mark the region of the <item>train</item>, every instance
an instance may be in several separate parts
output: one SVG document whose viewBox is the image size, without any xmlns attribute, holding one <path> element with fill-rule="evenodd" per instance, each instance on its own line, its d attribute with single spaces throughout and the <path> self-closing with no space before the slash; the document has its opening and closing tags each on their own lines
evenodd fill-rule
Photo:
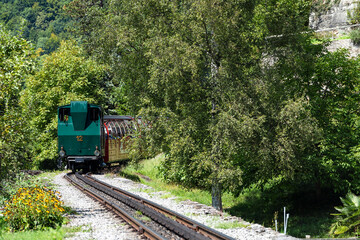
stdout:
<svg viewBox="0 0 360 240">
<path fill-rule="evenodd" d="M 101 106 L 88 103 L 87 101 L 72 101 L 67 105 L 59 106 L 57 110 L 58 122 L 58 154 L 59 152 L 58 166 L 60 167 L 64 165 L 73 172 L 80 170 L 95 172 L 100 168 L 114 163 L 123 161 L 129 159 L 129 146 L 134 133 L 139 129 L 140 119 L 136 119 L 130 116 L 108 115 L 104 115 Z"/>
</svg>

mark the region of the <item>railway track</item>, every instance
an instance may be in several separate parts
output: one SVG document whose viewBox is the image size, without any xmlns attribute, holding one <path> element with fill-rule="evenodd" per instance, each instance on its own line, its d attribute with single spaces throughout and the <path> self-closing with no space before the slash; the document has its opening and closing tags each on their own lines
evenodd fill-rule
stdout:
<svg viewBox="0 0 360 240">
<path fill-rule="evenodd" d="M 89 175 L 73 174 L 68 173 L 65 178 L 88 195 L 98 201 L 123 219 L 135 229 L 149 239 L 180 239 L 203 240 L 229 240 L 234 238 L 232 238 L 193 220 L 148 200 L 116 187 L 110 185 L 94 178 Z M 141 215 L 139 217 L 133 217 Z"/>
</svg>

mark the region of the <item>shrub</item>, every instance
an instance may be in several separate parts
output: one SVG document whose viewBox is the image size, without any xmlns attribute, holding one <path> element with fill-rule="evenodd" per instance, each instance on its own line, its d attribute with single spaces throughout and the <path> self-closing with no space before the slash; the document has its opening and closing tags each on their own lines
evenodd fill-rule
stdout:
<svg viewBox="0 0 360 240">
<path fill-rule="evenodd" d="M 334 208 L 340 213 L 334 214 L 332 214 L 336 216 L 336 221 L 331 227 L 330 234 L 334 235 L 351 234 L 351 232 L 358 232 L 358 228 L 360 227 L 360 197 L 357 196 L 352 193 L 348 193 L 345 198 L 340 198 L 343 205 L 344 206 L 336 207 Z"/>
<path fill-rule="evenodd" d="M 62 225 L 64 218 L 63 214 L 65 210 L 63 206 L 63 202 L 59 201 L 60 193 L 44 187 L 37 187 L 19 188 L 16 194 L 5 204 L 4 213 L 4 217 L 10 229 L 15 231 L 30 230 L 42 230 L 48 228 L 54 228 Z"/>
<path fill-rule="evenodd" d="M 359 45 L 360 43 L 360 31 L 358 30 L 354 30 L 350 32 L 350 38 L 355 45 Z"/>
<path fill-rule="evenodd" d="M 347 13 L 347 17 L 350 21 L 348 22 L 351 24 L 358 24 L 360 21 L 360 6 L 358 2 L 356 2 L 357 5 L 353 10 L 349 11 L 348 9 Z"/>
<path fill-rule="evenodd" d="M 6 225 L 6 221 L 5 223 L 4 217 L 1 213 L 0 211 L 0 240 L 2 235 L 2 233 L 4 232 Z"/>
<path fill-rule="evenodd" d="M 5 201 L 8 201 L 12 196 L 16 194 L 19 188 L 30 187 L 34 187 L 42 184 L 40 180 L 35 178 L 35 177 L 24 172 L 19 172 L 15 174 L 17 175 L 15 176 L 0 180 L 0 206 L 4 206 L 5 205 Z"/>
</svg>

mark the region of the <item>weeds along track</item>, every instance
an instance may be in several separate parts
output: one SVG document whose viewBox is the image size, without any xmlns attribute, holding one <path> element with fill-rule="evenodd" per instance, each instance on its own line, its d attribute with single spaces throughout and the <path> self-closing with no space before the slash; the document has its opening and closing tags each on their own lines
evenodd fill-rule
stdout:
<svg viewBox="0 0 360 240">
<path fill-rule="evenodd" d="M 109 209 L 124 220 L 140 233 L 150 239 L 176 239 L 207 240 L 211 239 L 216 240 L 229 240 L 234 238 L 232 238 L 193 220 L 157 204 L 126 191 L 98 180 L 92 177 L 88 174 L 82 175 L 78 173 L 74 174 L 69 173 L 64 177 L 82 191 Z"/>
</svg>

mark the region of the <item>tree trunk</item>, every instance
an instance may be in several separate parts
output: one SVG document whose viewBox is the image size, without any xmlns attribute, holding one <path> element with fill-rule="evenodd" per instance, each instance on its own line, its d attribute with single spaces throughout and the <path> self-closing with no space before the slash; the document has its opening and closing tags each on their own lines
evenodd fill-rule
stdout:
<svg viewBox="0 0 360 240">
<path fill-rule="evenodd" d="M 223 211 L 222 205 L 222 201 L 221 184 L 220 184 L 218 179 L 216 178 L 214 178 L 212 184 L 212 207 L 220 211 Z"/>
<path fill-rule="evenodd" d="M 219 56 L 218 45 L 215 40 L 214 33 L 210 25 L 208 30 L 209 36 L 208 34 L 209 39 L 207 39 L 210 44 L 208 47 L 208 56 L 210 60 L 211 78 L 210 84 L 212 87 L 213 96 L 212 97 L 212 112 L 211 110 L 212 117 L 213 127 L 216 127 L 217 117 L 217 109 L 219 89 L 218 90 L 219 72 L 220 65 L 218 60 Z M 215 174 L 212 180 L 212 207 L 222 212 L 223 211 L 222 204 L 222 191 L 221 184 L 218 177 L 218 171 L 220 163 L 219 154 L 220 151 L 218 138 L 221 137 L 217 132 L 213 136 L 212 150 L 211 154 L 215 165 Z"/>
</svg>

